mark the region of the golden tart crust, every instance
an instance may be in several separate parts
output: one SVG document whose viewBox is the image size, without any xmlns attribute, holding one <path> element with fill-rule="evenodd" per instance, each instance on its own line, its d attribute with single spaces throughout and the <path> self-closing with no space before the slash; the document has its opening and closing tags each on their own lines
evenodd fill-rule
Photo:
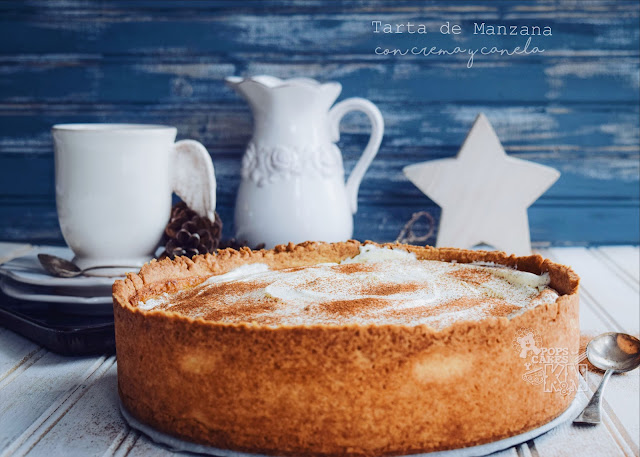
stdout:
<svg viewBox="0 0 640 457">
<path fill-rule="evenodd" d="M 131 415 L 161 431 L 194 442 L 232 450 L 279 455 L 352 456 L 399 455 L 464 447 L 490 442 L 530 430 L 560 415 L 572 401 L 576 391 L 556 389 L 549 391 L 522 378 L 527 370 L 513 344 L 522 328 L 535 333 L 546 348 L 565 348 L 569 354 L 577 354 L 579 345 L 578 296 L 579 278 L 571 269 L 536 256 L 516 257 L 502 253 L 386 244 L 413 252 L 421 259 L 463 262 L 492 262 L 538 274 L 549 272 L 551 286 L 561 295 L 555 303 L 536 306 L 510 319 L 504 317 L 457 323 L 438 331 L 424 325 L 310 325 L 270 327 L 261 325 L 224 323 L 191 318 L 168 310 L 139 310 L 136 303 L 165 292 L 175 292 L 247 263 L 265 263 L 275 269 L 338 261 L 358 255 L 361 244 L 357 240 L 332 244 L 311 242 L 278 246 L 271 251 L 222 250 L 218 254 L 152 262 L 113 286 L 119 390 L 121 400 Z M 567 370 L 567 381 L 576 385 L 576 370 Z"/>
</svg>

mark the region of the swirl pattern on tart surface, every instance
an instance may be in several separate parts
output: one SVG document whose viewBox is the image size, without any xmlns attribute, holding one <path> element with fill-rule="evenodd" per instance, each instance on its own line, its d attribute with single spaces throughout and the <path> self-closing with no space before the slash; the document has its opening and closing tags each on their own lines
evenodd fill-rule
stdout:
<svg viewBox="0 0 640 457">
<path fill-rule="evenodd" d="M 535 306 L 555 302 L 558 297 L 557 292 L 548 286 L 549 274 L 537 275 L 497 265 L 452 263 L 433 260 L 418 260 L 414 254 L 403 250 L 364 245 L 360 249 L 360 254 L 339 263 L 328 263 L 311 266 L 272 270 L 265 264 L 247 264 L 221 275 L 211 277 L 197 286 L 171 294 L 166 293 L 138 303 L 138 308 L 145 310 L 167 310 L 194 318 L 230 323 L 253 323 L 270 326 L 328 324 L 374 324 L 427 325 L 440 330 L 458 321 L 479 320 L 491 317 L 513 317 Z"/>
</svg>

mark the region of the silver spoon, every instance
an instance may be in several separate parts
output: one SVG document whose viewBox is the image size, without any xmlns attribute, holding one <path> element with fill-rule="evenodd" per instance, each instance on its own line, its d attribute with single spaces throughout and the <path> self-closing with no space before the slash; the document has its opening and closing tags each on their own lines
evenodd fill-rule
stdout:
<svg viewBox="0 0 640 457">
<path fill-rule="evenodd" d="M 640 366 L 640 340 L 628 334 L 612 332 L 600 335 L 589 342 L 586 351 L 589 362 L 596 367 L 606 371 L 597 389 L 588 404 L 574 422 L 581 424 L 597 424 L 601 422 L 601 414 L 602 394 L 607 382 L 612 374 L 630 371 Z"/>
<path fill-rule="evenodd" d="M 139 269 L 139 266 L 123 266 L 117 265 L 95 266 L 86 269 L 82 269 L 72 262 L 63 258 L 47 254 L 41 253 L 37 256 L 42 267 L 50 274 L 57 277 L 72 278 L 84 275 L 87 271 L 99 269 L 118 268 Z"/>
</svg>

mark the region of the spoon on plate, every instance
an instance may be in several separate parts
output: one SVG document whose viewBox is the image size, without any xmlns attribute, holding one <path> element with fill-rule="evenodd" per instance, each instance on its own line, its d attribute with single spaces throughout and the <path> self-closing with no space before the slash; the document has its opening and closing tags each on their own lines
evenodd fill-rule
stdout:
<svg viewBox="0 0 640 457">
<path fill-rule="evenodd" d="M 108 265 L 104 266 L 93 266 L 89 268 L 82 269 L 72 262 L 63 258 L 47 254 L 41 253 L 37 257 L 43 268 L 50 274 L 57 277 L 68 278 L 72 278 L 80 276 L 91 270 L 115 268 L 120 268 L 139 269 L 139 267 L 133 266 Z"/>
<path fill-rule="evenodd" d="M 597 389 L 588 404 L 574 422 L 581 424 L 597 424 L 601 422 L 601 415 L 602 393 L 612 373 L 620 373 L 630 371 L 640 366 L 640 340 L 628 334 L 612 332 L 600 335 L 590 341 L 586 350 L 587 358 L 591 364 L 598 368 L 606 371 Z"/>
</svg>

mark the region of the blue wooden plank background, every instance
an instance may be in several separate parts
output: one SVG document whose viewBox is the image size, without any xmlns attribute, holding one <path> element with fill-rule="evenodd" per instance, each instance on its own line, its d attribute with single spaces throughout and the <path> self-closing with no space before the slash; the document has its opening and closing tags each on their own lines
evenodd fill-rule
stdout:
<svg viewBox="0 0 640 457">
<path fill-rule="evenodd" d="M 509 154 L 555 167 L 563 176 L 529 211 L 532 240 L 541 245 L 639 243 L 639 180 L 640 8 L 637 1 L 358 1 L 113 1 L 57 0 L 53 1 L 4 1 L 0 3 L 0 239 L 62 242 L 55 207 L 51 124 L 75 122 L 125 122 L 164 123 L 178 126 L 179 137 L 201 140 L 213 156 L 218 182 L 219 211 L 225 223 L 225 235 L 232 235 L 233 204 L 239 181 L 240 160 L 252 130 L 249 107 L 222 83 L 224 76 L 270 74 L 282 77 L 303 76 L 343 83 L 342 97 L 366 96 L 379 106 L 386 120 L 386 134 L 379 154 L 362 183 L 354 234 L 359 239 L 394 240 L 414 212 L 427 210 L 437 219 L 440 209 L 402 176 L 402 166 L 416 162 L 455 155 L 478 111 L 486 112 Z M 415 46 L 497 46 L 505 49 L 524 44 L 523 37 L 473 35 L 473 23 L 552 26 L 552 37 L 533 37 L 533 44 L 545 49 L 545 53 L 509 57 L 477 56 L 472 68 L 466 68 L 467 57 L 376 56 L 376 46 L 405 48 Z M 369 135 L 365 117 L 354 114 L 345 119 L 340 146 L 350 171 Z M 371 21 L 425 24 L 430 34 L 374 34 Z M 464 33 L 456 36 L 439 34 L 437 29 L 447 21 L 460 24 Z"/>
</svg>

